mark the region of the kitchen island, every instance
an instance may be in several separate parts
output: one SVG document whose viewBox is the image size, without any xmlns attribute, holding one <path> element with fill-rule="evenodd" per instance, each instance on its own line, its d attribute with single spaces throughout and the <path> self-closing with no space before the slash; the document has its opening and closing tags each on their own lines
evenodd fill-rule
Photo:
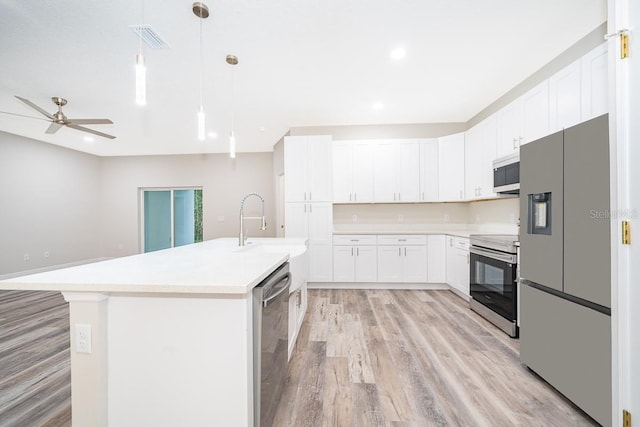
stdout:
<svg viewBox="0 0 640 427">
<path fill-rule="evenodd" d="M 242 247 L 237 247 L 237 239 L 218 239 L 196 244 L 10 279 L 0 282 L 0 289 L 61 291 L 70 306 L 73 425 L 79 426 L 172 426 L 253 425 L 253 382 L 252 289 L 289 258 L 289 247 L 258 243 Z M 273 239 L 300 245 L 305 245 L 304 239 Z"/>
</svg>

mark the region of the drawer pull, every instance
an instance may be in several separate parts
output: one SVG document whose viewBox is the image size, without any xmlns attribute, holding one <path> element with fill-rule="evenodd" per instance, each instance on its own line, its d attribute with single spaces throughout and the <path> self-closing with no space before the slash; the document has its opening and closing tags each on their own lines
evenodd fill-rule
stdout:
<svg viewBox="0 0 640 427">
<path fill-rule="evenodd" d="M 398 239 L 399 242 L 405 242 L 408 240 L 406 239 Z"/>
</svg>

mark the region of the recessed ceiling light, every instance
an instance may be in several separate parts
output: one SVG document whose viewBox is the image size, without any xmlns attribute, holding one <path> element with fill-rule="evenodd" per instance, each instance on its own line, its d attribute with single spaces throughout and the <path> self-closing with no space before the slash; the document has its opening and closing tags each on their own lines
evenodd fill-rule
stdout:
<svg viewBox="0 0 640 427">
<path fill-rule="evenodd" d="M 259 129 L 259 131 L 264 132 L 265 131 L 265 127 L 263 126 L 262 125 Z"/>
<path fill-rule="evenodd" d="M 400 47 L 399 47 L 392 50 L 390 55 L 391 59 L 395 60 L 399 60 L 404 58 L 406 54 L 406 50 L 404 48 Z"/>
<path fill-rule="evenodd" d="M 376 110 L 380 110 L 384 108 L 384 104 L 381 102 L 376 102 L 372 105 L 372 109 Z"/>
<path fill-rule="evenodd" d="M 84 136 L 83 139 L 85 142 L 93 142 L 94 140 L 94 138 L 90 136 Z"/>
<path fill-rule="evenodd" d="M 213 132 L 209 132 L 208 135 L 208 137 L 212 139 L 216 139 L 217 137 L 217 133 Z"/>
</svg>

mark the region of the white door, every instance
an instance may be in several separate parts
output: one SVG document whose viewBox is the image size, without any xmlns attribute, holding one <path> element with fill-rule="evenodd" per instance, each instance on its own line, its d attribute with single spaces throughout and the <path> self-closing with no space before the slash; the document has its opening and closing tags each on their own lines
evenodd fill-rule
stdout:
<svg viewBox="0 0 640 427">
<path fill-rule="evenodd" d="M 335 282 L 353 282 L 355 279 L 355 248 L 352 246 L 333 246 L 333 278 Z"/>
<path fill-rule="evenodd" d="M 523 107 L 522 98 L 518 98 L 510 104 L 500 110 L 497 114 L 497 125 L 498 129 L 497 140 L 497 157 L 502 157 L 519 151 L 520 139 L 523 133 Z"/>
<path fill-rule="evenodd" d="M 465 137 L 465 133 L 459 133 L 439 138 L 439 199 L 442 201 L 456 201 L 464 199 L 465 176 L 465 146 L 464 141 Z"/>
<path fill-rule="evenodd" d="M 378 282 L 388 282 L 393 283 L 402 282 L 402 254 L 400 246 L 377 246 L 378 256 Z"/>
<path fill-rule="evenodd" d="M 581 88 L 581 72 L 580 61 L 578 60 L 552 76 L 549 80 L 550 112 L 550 130 L 552 133 L 574 125 L 580 122 L 581 116 L 581 100 L 580 96 Z"/>
<path fill-rule="evenodd" d="M 309 238 L 309 226 L 308 203 L 293 202 L 295 203 L 285 203 L 285 237 Z"/>
<path fill-rule="evenodd" d="M 353 170 L 351 153 L 352 147 L 351 143 L 343 141 L 335 141 L 333 144 L 333 203 L 348 203 L 353 201 L 352 188 L 352 174 Z"/>
<path fill-rule="evenodd" d="M 438 167 L 438 139 L 429 139 L 421 142 L 420 147 L 420 201 L 438 201 L 438 176 L 439 172 Z"/>
<path fill-rule="evenodd" d="M 525 144 L 538 139 L 549 134 L 549 87 L 548 80 L 545 81 L 529 91 L 522 98 L 523 124 L 523 129 L 521 135 L 521 144 Z"/>
<path fill-rule="evenodd" d="M 612 289 L 613 357 L 614 370 L 613 375 L 614 390 L 613 415 L 613 425 L 622 425 L 620 416 L 624 408 L 632 413 L 632 425 L 635 425 L 640 413 L 640 337 L 639 329 L 640 321 L 640 249 L 639 241 L 640 219 L 640 169 L 636 165 L 640 155 L 640 120 L 640 82 L 637 77 L 640 73 L 640 44 L 637 39 L 640 26 L 640 3 L 635 0 L 609 0 L 609 34 L 625 28 L 630 29 L 630 50 L 628 59 L 620 59 L 620 46 L 618 36 L 609 40 L 609 59 L 614 85 L 611 89 L 614 95 L 611 107 L 610 125 L 613 130 L 610 134 L 618 150 L 614 165 L 616 176 L 612 176 L 612 182 L 617 179 L 618 186 L 611 199 L 613 208 L 625 213 L 613 219 L 612 228 L 613 241 L 612 246 L 617 254 L 617 279 L 613 283 Z M 620 222 L 623 218 L 631 221 L 632 240 L 630 245 L 621 245 Z"/>
<path fill-rule="evenodd" d="M 446 249 L 445 245 L 446 243 L 444 235 L 427 235 L 428 242 L 427 249 L 427 282 L 432 283 L 446 283 Z"/>
<path fill-rule="evenodd" d="M 607 42 L 595 48 L 581 59 L 582 85 L 581 100 L 582 98 L 581 120 L 585 121 L 603 114 L 608 111 L 608 53 Z"/>
<path fill-rule="evenodd" d="M 307 201 L 307 150 L 306 137 L 285 137 L 284 148 L 285 189 L 285 200 L 288 202 Z"/>
<path fill-rule="evenodd" d="M 418 141 L 412 142 L 400 143 L 397 151 L 398 161 L 396 172 L 398 187 L 398 201 L 405 202 L 415 202 L 419 201 L 420 187 L 420 145 Z"/>
<path fill-rule="evenodd" d="M 357 142 L 352 145 L 352 189 L 354 202 L 373 202 L 374 198 L 373 173 L 373 144 L 367 141 L 363 142 Z"/>
<path fill-rule="evenodd" d="M 403 281 L 410 283 L 427 283 L 427 246 L 406 246 L 402 248 L 403 254 Z"/>
<path fill-rule="evenodd" d="M 372 283 L 377 281 L 377 247 L 372 245 L 373 246 L 359 246 L 355 248 L 355 282 L 363 282 Z"/>
<path fill-rule="evenodd" d="M 375 143 L 374 151 L 374 196 L 375 202 L 393 202 L 397 201 L 396 182 L 396 163 L 397 143 L 389 141 Z"/>
<path fill-rule="evenodd" d="M 332 202 L 332 183 L 332 163 L 333 159 L 332 152 L 332 144 L 330 136 L 309 136 L 307 139 L 308 147 L 307 151 L 308 177 L 308 201 L 315 201 Z"/>
</svg>

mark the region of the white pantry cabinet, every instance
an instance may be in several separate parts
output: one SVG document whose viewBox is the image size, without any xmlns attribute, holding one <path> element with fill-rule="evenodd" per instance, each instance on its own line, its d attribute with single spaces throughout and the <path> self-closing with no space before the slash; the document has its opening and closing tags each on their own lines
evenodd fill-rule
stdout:
<svg viewBox="0 0 640 427">
<path fill-rule="evenodd" d="M 427 283 L 446 283 L 446 235 L 427 235 Z"/>
<path fill-rule="evenodd" d="M 554 75 L 549 80 L 549 90 L 550 134 L 579 123 L 581 119 L 581 61 L 577 60 Z"/>
<path fill-rule="evenodd" d="M 379 203 L 402 202 L 419 202 L 420 188 L 420 145 L 418 141 L 394 140 L 376 141 L 374 148 L 373 155 L 374 201 Z"/>
<path fill-rule="evenodd" d="M 464 200 L 465 180 L 465 133 L 463 132 L 439 138 L 439 201 L 459 201 Z"/>
<path fill-rule="evenodd" d="M 376 235 L 341 235 L 333 237 L 333 266 L 334 282 L 377 282 L 377 260 Z"/>
<path fill-rule="evenodd" d="M 331 136 L 325 135 L 318 136 L 285 136 L 284 147 L 285 197 L 286 202 L 329 202 L 333 201 L 332 192 L 333 188 L 332 181 L 332 165 L 333 161 Z"/>
<path fill-rule="evenodd" d="M 497 196 L 493 191 L 493 161 L 496 157 L 496 116 L 491 116 L 467 131 L 465 137 L 465 194 L 467 200 L 492 198 Z"/>
<path fill-rule="evenodd" d="M 419 235 L 390 235 L 388 236 L 378 236 L 378 281 L 394 283 L 402 282 L 407 283 L 427 283 L 427 236 Z"/>
<path fill-rule="evenodd" d="M 368 203 L 373 202 L 373 144 L 368 141 L 335 141 L 333 144 L 333 203 Z"/>
<path fill-rule="evenodd" d="M 446 269 L 447 273 L 446 278 L 449 285 L 454 288 L 462 294 L 468 297 L 470 295 L 469 286 L 470 271 L 469 262 L 469 239 L 460 237 L 447 236 L 446 257 Z"/>
<path fill-rule="evenodd" d="M 608 62 L 607 58 L 608 52 L 607 43 L 605 42 L 588 53 L 581 60 L 581 79 L 582 83 L 581 100 L 581 120 L 586 121 L 608 112 Z"/>
<path fill-rule="evenodd" d="M 332 203 L 328 202 L 287 202 L 285 206 L 285 237 L 294 237 L 307 238 L 309 243 L 309 261 L 308 282 L 329 282 L 333 280 L 332 243 L 333 213 Z"/>
<path fill-rule="evenodd" d="M 438 138 L 433 138 L 420 141 L 420 201 L 427 202 L 433 202 L 438 201 L 439 171 Z"/>
</svg>

